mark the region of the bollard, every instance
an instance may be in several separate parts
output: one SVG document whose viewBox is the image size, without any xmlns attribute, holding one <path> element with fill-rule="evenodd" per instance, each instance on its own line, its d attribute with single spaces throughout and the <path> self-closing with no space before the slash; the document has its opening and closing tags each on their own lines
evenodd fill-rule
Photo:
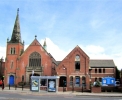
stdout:
<svg viewBox="0 0 122 100">
<path fill-rule="evenodd" d="M 15 91 L 17 89 L 17 85 L 15 85 Z"/>
<path fill-rule="evenodd" d="M 31 82 L 30 84 L 30 92 L 31 90 Z"/>
<path fill-rule="evenodd" d="M 72 83 L 72 92 L 74 92 L 74 87 Z"/>
<path fill-rule="evenodd" d="M 83 85 L 82 87 L 82 94 L 83 92 Z"/>
<path fill-rule="evenodd" d="M 23 83 L 22 85 L 22 92 L 23 90 Z"/>
<path fill-rule="evenodd" d="M 2 91 L 4 89 L 3 82 L 2 84 Z"/>
<path fill-rule="evenodd" d="M 64 85 L 63 87 L 63 93 L 64 91 Z"/>
<path fill-rule="evenodd" d="M 10 89 L 10 83 L 9 85 L 9 91 Z"/>
</svg>

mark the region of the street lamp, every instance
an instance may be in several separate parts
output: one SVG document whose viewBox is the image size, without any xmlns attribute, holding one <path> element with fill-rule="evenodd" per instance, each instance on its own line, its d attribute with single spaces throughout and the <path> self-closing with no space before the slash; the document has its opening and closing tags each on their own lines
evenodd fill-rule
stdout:
<svg viewBox="0 0 122 100">
<path fill-rule="evenodd" d="M 32 70 L 32 77 L 34 74 L 34 70 Z"/>
</svg>

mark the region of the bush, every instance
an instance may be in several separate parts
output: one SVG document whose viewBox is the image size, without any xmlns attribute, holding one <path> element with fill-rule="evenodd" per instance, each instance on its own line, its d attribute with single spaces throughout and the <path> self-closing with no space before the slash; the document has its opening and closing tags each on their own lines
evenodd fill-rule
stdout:
<svg viewBox="0 0 122 100">
<path fill-rule="evenodd" d="M 18 85 L 20 86 L 24 85 L 22 86 L 26 85 L 26 82 L 19 82 Z"/>
<path fill-rule="evenodd" d="M 94 86 L 97 87 L 101 87 L 101 83 L 98 81 L 96 81 Z"/>
</svg>

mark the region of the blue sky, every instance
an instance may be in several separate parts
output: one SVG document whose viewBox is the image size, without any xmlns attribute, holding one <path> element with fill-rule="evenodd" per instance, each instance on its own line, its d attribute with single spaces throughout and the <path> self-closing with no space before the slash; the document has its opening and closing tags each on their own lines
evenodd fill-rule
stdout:
<svg viewBox="0 0 122 100">
<path fill-rule="evenodd" d="M 19 16 L 21 32 L 22 40 L 26 41 L 25 42 L 25 47 L 26 47 L 34 40 L 35 36 L 35 34 L 42 45 L 45 38 L 46 38 L 47 42 L 47 46 L 48 52 L 49 52 L 53 55 L 56 60 L 62 60 L 72 49 L 78 45 L 88 54 L 91 59 L 113 59 L 115 63 L 116 66 L 120 69 L 122 68 L 121 64 L 122 58 L 122 38 L 121 40 L 122 34 L 122 27 L 121 29 L 122 23 L 122 1 L 120 0 L 33 0 L 1 0 L 0 3 L 0 13 L 1 11 L 0 18 L 0 57 L 5 57 L 6 44 L 7 38 L 11 38 L 12 33 L 15 20 L 17 12 L 17 8 L 19 8 Z"/>
</svg>

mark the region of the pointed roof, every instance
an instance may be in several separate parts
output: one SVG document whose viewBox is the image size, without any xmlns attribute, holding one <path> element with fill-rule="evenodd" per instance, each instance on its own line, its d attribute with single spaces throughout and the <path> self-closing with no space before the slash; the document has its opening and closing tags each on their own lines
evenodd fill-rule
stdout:
<svg viewBox="0 0 122 100">
<path fill-rule="evenodd" d="M 30 45 L 36 45 L 37 47 L 37 45 L 42 47 L 42 46 L 36 38 L 37 36 L 35 34 L 35 39 L 33 41 Z"/>
<path fill-rule="evenodd" d="M 79 52 L 79 54 L 80 54 L 84 57 L 86 58 L 86 56 L 89 60 L 89 56 L 77 45 L 65 58 L 61 61 L 57 61 L 57 64 L 60 65 L 65 59 L 70 58 L 73 54 L 75 52 Z"/>
<path fill-rule="evenodd" d="M 19 7 L 17 10 L 17 14 L 14 26 L 13 31 L 10 42 L 13 43 L 20 43 L 21 41 L 21 36 L 20 29 L 19 16 Z"/>
<path fill-rule="evenodd" d="M 37 39 L 37 36 L 35 34 L 35 38 L 32 42 L 24 52 L 21 56 L 22 57 L 27 51 L 30 46 L 41 46 L 42 48 L 47 54 L 48 55 L 51 57 L 53 63 L 57 64 L 57 63 L 53 56 L 45 50 L 45 49 L 40 43 Z"/>
<path fill-rule="evenodd" d="M 95 60 L 90 60 L 90 66 L 93 67 L 116 67 L 113 60 L 111 59 L 97 59 Z"/>
</svg>

